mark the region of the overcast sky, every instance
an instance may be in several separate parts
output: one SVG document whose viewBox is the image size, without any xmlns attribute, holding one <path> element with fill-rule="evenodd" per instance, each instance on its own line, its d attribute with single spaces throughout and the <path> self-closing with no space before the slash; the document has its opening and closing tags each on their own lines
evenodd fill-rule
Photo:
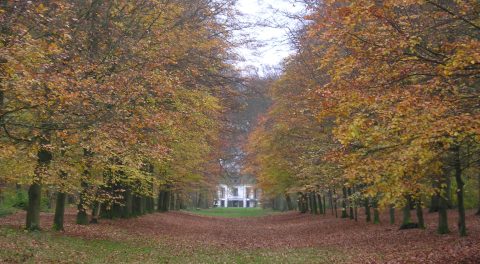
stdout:
<svg viewBox="0 0 480 264">
<path fill-rule="evenodd" d="M 302 11 L 302 6 L 293 3 L 289 0 L 239 0 L 238 5 L 238 10 L 245 15 L 242 19 L 245 21 L 254 22 L 265 24 L 271 24 L 271 26 L 258 26 L 244 30 L 243 34 L 248 34 L 259 44 L 264 45 L 259 48 L 247 47 L 239 48 L 238 53 L 245 58 L 245 62 L 240 62 L 238 66 L 241 68 L 251 65 L 261 69 L 265 66 L 272 66 L 277 65 L 292 52 L 288 42 L 288 34 L 289 28 L 295 28 L 296 21 L 285 16 L 285 12 L 292 13 L 298 13 Z"/>
</svg>

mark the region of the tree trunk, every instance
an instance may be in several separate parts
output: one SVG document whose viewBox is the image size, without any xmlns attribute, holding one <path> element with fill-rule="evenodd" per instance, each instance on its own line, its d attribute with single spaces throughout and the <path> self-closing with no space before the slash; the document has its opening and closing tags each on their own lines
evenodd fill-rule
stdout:
<svg viewBox="0 0 480 264">
<path fill-rule="evenodd" d="M 169 211 L 174 210 L 174 192 L 172 191 L 170 191 L 170 196 L 169 201 L 170 199 L 169 206 Z M 207 198 L 206 201 L 208 200 Z"/>
<path fill-rule="evenodd" d="M 411 210 L 410 206 L 410 202 L 408 200 L 407 203 L 404 207 L 403 210 L 403 220 L 402 225 L 407 225 L 411 223 L 411 215 L 410 210 Z"/>
<path fill-rule="evenodd" d="M 28 192 L 28 203 L 26 221 L 26 229 L 31 231 L 40 229 L 40 220 L 41 198 L 41 185 L 38 183 L 34 182 L 34 183 L 30 185 Z"/>
<path fill-rule="evenodd" d="M 88 225 L 89 222 L 87 212 L 87 207 L 86 200 L 88 184 L 87 184 L 83 179 L 81 183 L 82 191 L 80 195 L 79 202 L 77 207 L 78 211 L 77 214 L 76 223 L 80 225 Z"/>
<path fill-rule="evenodd" d="M 141 195 L 139 195 L 138 198 L 139 206 L 138 211 L 140 215 L 145 215 L 145 204 L 146 206 L 145 200 L 145 196 Z"/>
<path fill-rule="evenodd" d="M 308 211 L 307 201 L 307 198 L 305 194 L 301 193 L 300 192 L 300 197 L 299 201 L 300 205 L 300 211 L 303 215 L 304 214 Z"/>
<path fill-rule="evenodd" d="M 425 229 L 425 226 L 423 214 L 423 209 L 421 203 L 421 201 L 417 201 L 416 206 L 416 212 L 418 223 L 419 228 L 424 229 Z"/>
<path fill-rule="evenodd" d="M 93 155 L 93 152 L 86 148 L 84 148 L 83 151 L 83 158 L 85 162 L 86 166 L 82 176 L 81 185 L 82 190 L 80 194 L 79 201 L 77 208 L 78 210 L 77 214 L 76 223 L 80 225 L 88 225 L 89 221 L 88 222 L 87 207 L 87 200 L 88 190 L 89 186 L 87 180 L 88 179 L 90 175 L 91 163 L 91 159 Z"/>
<path fill-rule="evenodd" d="M 155 207 L 154 205 L 155 201 L 153 197 L 149 196 L 148 198 L 149 202 L 149 210 L 148 208 L 149 213 L 154 213 L 155 211 Z M 176 206 L 176 204 L 173 205 Z"/>
<path fill-rule="evenodd" d="M 349 204 L 348 202 L 350 214 L 350 219 L 352 219 L 353 221 L 354 217 L 354 209 L 351 201 L 349 199 Z M 352 193 L 352 189 L 350 188 L 347 189 L 348 197 L 351 197 Z"/>
<path fill-rule="evenodd" d="M 326 201 L 326 194 L 324 194 L 323 197 L 323 214 L 326 215 L 326 208 L 327 210 Z"/>
<path fill-rule="evenodd" d="M 182 195 L 179 193 L 177 193 L 177 198 L 176 196 L 177 202 L 177 206 L 176 210 L 180 210 L 184 209 L 184 205 L 182 204 L 184 204 Z"/>
<path fill-rule="evenodd" d="M 357 223 L 358 219 L 358 208 L 356 205 L 354 208 L 354 219 Z"/>
<path fill-rule="evenodd" d="M 180 209 L 179 193 L 177 192 L 175 192 L 174 199 L 175 199 L 174 202 L 175 205 L 174 210 L 177 211 Z"/>
<path fill-rule="evenodd" d="M 145 199 L 145 210 L 146 214 L 149 214 L 150 212 L 150 197 L 146 196 Z"/>
<path fill-rule="evenodd" d="M 370 207 L 369 198 L 365 198 L 365 210 L 366 218 L 366 222 L 371 222 L 371 214 Z"/>
<path fill-rule="evenodd" d="M 464 183 L 462 177 L 462 171 L 460 157 L 460 152 L 458 147 L 457 146 L 456 153 L 456 158 L 454 168 L 455 166 L 455 177 L 457 185 L 457 189 L 456 191 L 457 195 L 458 209 L 459 217 L 458 221 L 458 225 L 460 236 L 465 236 L 467 235 L 466 228 L 465 216 L 464 197 Z"/>
<path fill-rule="evenodd" d="M 395 208 L 392 206 L 394 205 L 390 206 L 389 210 L 390 224 L 393 224 L 391 225 L 395 224 Z"/>
<path fill-rule="evenodd" d="M 111 211 L 112 209 L 112 215 L 113 219 L 118 218 L 122 218 L 123 210 L 123 206 L 117 201 L 116 200 L 112 206 Z"/>
<path fill-rule="evenodd" d="M 333 200 L 333 195 L 331 190 L 329 190 L 329 199 L 331 212 L 332 216 L 334 215 L 334 211 Z"/>
<path fill-rule="evenodd" d="M 136 194 L 134 194 L 132 200 L 132 210 L 133 216 L 140 216 L 143 214 L 142 205 L 142 198 L 140 195 Z"/>
<path fill-rule="evenodd" d="M 318 203 L 319 213 L 320 214 L 324 214 L 324 206 L 322 202 L 322 196 L 319 194 L 317 194 Z"/>
<path fill-rule="evenodd" d="M 445 192 L 447 193 L 445 194 L 447 205 L 447 209 L 453 209 L 454 207 L 453 203 L 452 202 L 452 188 L 451 179 L 449 175 L 446 179 L 446 184 L 447 186 Z"/>
<path fill-rule="evenodd" d="M 159 191 L 158 197 L 157 210 L 159 212 L 164 212 L 163 209 L 164 199 L 165 193 L 162 189 L 162 191 Z"/>
<path fill-rule="evenodd" d="M 96 201 L 96 203 L 95 201 L 92 207 L 92 210 L 90 224 L 98 224 L 98 220 L 100 212 L 101 206 L 100 202 Z"/>
<path fill-rule="evenodd" d="M 430 206 L 429 209 L 429 213 L 438 212 L 439 208 L 439 196 L 437 195 L 433 195 L 431 198 Z"/>
<path fill-rule="evenodd" d="M 374 216 L 373 223 L 375 224 L 379 224 L 380 222 L 379 211 L 378 206 L 378 202 L 376 197 L 374 200 L 373 198 L 373 210 Z"/>
<path fill-rule="evenodd" d="M 53 209 L 53 207 L 56 201 L 56 193 L 51 190 L 47 188 L 46 193 L 47 205 L 47 209 L 49 210 Z"/>
<path fill-rule="evenodd" d="M 374 216 L 373 223 L 375 224 L 379 224 L 380 222 L 380 217 L 379 215 L 378 202 L 376 197 L 373 202 L 373 211 L 374 215 L 372 216 Z"/>
<path fill-rule="evenodd" d="M 201 191 L 200 191 L 198 192 L 197 193 L 197 200 L 195 206 L 197 209 L 201 208 L 201 205 L 204 198 L 203 199 L 203 195 Z M 169 194 L 167 191 L 165 198 L 165 200 L 169 201 Z M 166 205 L 165 207 L 165 211 L 168 211 L 168 207 Z M 165 204 L 168 205 L 168 202 Z"/>
<path fill-rule="evenodd" d="M 373 223 L 375 224 L 379 224 L 380 222 L 379 214 L 379 210 L 378 207 L 374 207 L 373 212 L 374 214 L 374 218 Z"/>
<path fill-rule="evenodd" d="M 35 173 L 33 182 L 29 188 L 28 195 L 28 203 L 26 221 L 26 230 L 40 230 L 40 221 L 41 199 L 41 185 L 42 177 L 45 172 L 48 168 L 48 166 L 53 158 L 51 151 L 47 147 L 50 141 L 49 136 L 45 135 L 41 140 L 40 148 L 37 153 L 37 165 L 35 169 Z"/>
<path fill-rule="evenodd" d="M 176 194 L 177 205 L 176 210 L 184 210 L 186 206 L 185 205 L 184 199 L 183 199 L 184 197 L 182 193 L 178 192 Z"/>
<path fill-rule="evenodd" d="M 479 172 L 477 176 L 478 184 L 478 189 L 477 187 L 478 195 L 478 209 L 476 213 L 477 216 L 480 216 L 480 174 Z"/>
<path fill-rule="evenodd" d="M 164 202 L 163 207 L 163 212 L 165 212 L 169 211 L 170 197 L 170 193 L 169 191 L 165 191 L 164 199 L 163 202 Z"/>
<path fill-rule="evenodd" d="M 141 215 L 145 215 L 146 213 L 146 197 L 144 195 L 140 195 L 140 213 Z"/>
<path fill-rule="evenodd" d="M 448 225 L 448 219 L 447 210 L 448 206 L 446 198 L 439 194 L 437 194 L 439 197 L 439 208 L 438 212 L 439 216 L 438 221 L 438 226 L 437 233 L 441 234 L 445 234 L 450 233 L 450 231 Z"/>
<path fill-rule="evenodd" d="M 129 187 L 127 189 L 124 194 L 124 205 L 122 209 L 122 218 L 130 218 L 132 217 L 133 209 L 133 199 L 132 192 Z"/>
<path fill-rule="evenodd" d="M 57 231 L 63 231 L 64 229 L 64 216 L 66 200 L 67 194 L 63 192 L 58 192 L 56 196 L 56 202 L 54 218 L 53 229 Z"/>
<path fill-rule="evenodd" d="M 287 210 L 291 211 L 292 209 L 293 211 L 293 206 L 291 198 L 289 194 L 287 193 L 285 193 L 286 204 L 287 206 Z"/>
<path fill-rule="evenodd" d="M 310 195 L 312 203 L 312 209 L 313 207 L 312 213 L 316 215 L 318 215 L 319 214 L 318 209 L 316 194 L 315 192 L 311 192 Z"/>
<path fill-rule="evenodd" d="M 112 219 L 113 217 L 111 208 L 111 204 L 109 207 L 109 205 L 105 203 L 101 203 L 100 206 L 100 212 L 99 214 L 100 218 Z"/>
<path fill-rule="evenodd" d="M 333 206 L 335 214 L 335 217 L 338 218 L 337 205 L 337 199 L 335 190 L 334 189 L 333 193 L 335 197 L 334 198 L 334 204 Z"/>
<path fill-rule="evenodd" d="M 311 213 L 312 208 L 311 207 L 311 200 L 308 192 L 307 194 L 306 192 L 305 197 L 305 201 L 306 209 L 307 213 L 309 210 Z"/>
<path fill-rule="evenodd" d="M 342 211 L 341 218 L 348 218 L 347 207 L 346 209 L 347 204 L 346 206 L 347 196 L 347 192 L 346 187 L 343 187 L 342 191 L 343 191 L 342 207 Z"/>
</svg>

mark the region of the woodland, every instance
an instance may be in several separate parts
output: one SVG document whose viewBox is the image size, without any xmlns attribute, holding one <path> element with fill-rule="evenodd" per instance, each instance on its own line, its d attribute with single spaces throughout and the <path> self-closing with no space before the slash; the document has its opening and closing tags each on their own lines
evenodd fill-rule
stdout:
<svg viewBox="0 0 480 264">
<path fill-rule="evenodd" d="M 357 208 L 364 208 L 368 220 L 378 224 L 380 211 L 390 211 L 390 223 L 395 223 L 396 210 L 402 215 L 401 228 L 425 228 L 423 208 L 429 207 L 430 212 L 438 212 L 438 234 L 450 233 L 446 210 L 454 208 L 458 211 L 458 232 L 460 236 L 467 236 L 466 209 L 476 207 L 480 216 L 480 170 L 479 141 L 480 117 L 479 113 L 480 55 L 479 3 L 475 1 L 325 1 L 313 2 L 308 5 L 311 11 L 305 18 L 306 22 L 296 40 L 297 53 L 286 60 L 283 73 L 270 85 L 272 105 L 249 137 L 247 147 L 249 156 L 247 169 L 256 175 L 263 190 L 272 196 L 284 196 L 283 202 L 288 209 L 294 208 L 292 194 L 296 195 L 301 212 L 325 213 L 325 204 L 338 205 L 341 212 L 339 217 L 357 219 Z M 411 210 L 415 210 L 417 221 L 412 221 Z"/>
<path fill-rule="evenodd" d="M 480 255 L 480 3 L 476 0 L 294 0 L 306 9 L 301 15 L 290 15 L 300 24 L 287 35 L 293 51 L 277 68 L 260 73 L 239 69 L 235 64 L 242 59 L 236 48 L 252 44 L 250 39 L 238 39 L 234 32 L 250 26 L 240 21 L 235 0 L 50 0 L 28 1 L 0 0 L 0 262 L 11 263 L 107 263 L 479 263 Z M 241 174 L 252 176 L 261 190 L 261 208 L 211 209 L 218 194 L 217 184 L 229 175 L 228 160 L 235 160 L 243 154 Z"/>
</svg>

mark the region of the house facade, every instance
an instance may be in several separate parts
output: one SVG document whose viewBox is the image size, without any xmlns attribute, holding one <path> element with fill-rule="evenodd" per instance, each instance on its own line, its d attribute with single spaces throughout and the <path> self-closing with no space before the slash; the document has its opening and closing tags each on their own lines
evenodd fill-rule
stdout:
<svg viewBox="0 0 480 264">
<path fill-rule="evenodd" d="M 248 184 L 236 184 L 232 185 L 220 184 L 218 187 L 217 198 L 215 201 L 215 207 L 242 207 L 247 208 L 258 207 L 260 199 L 260 191 L 254 185 Z"/>
</svg>

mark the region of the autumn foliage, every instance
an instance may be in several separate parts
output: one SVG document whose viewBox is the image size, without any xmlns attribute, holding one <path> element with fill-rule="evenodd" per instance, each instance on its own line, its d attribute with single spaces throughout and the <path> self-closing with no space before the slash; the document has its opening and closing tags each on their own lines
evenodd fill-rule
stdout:
<svg viewBox="0 0 480 264">
<path fill-rule="evenodd" d="M 478 1 L 463 0 L 459 1 L 342 1 L 331 0 L 314 3 L 308 0 L 309 14 L 304 18 L 305 24 L 293 41 L 298 44 L 297 53 L 286 60 L 283 75 L 270 87 L 274 104 L 251 135 L 248 148 L 251 153 L 248 170 L 258 173 L 261 186 L 272 196 L 298 194 L 300 204 L 308 201 L 310 207 L 326 196 L 331 202 L 342 201 L 342 217 L 356 217 L 356 208 L 363 205 L 369 211 L 373 206 L 377 221 L 378 210 L 388 208 L 403 208 L 405 228 L 410 222 L 410 209 L 417 208 L 418 226 L 423 227 L 422 208 L 431 205 L 431 209 L 439 212 L 439 233 L 449 232 L 445 209 L 453 206 L 451 193 L 454 188 L 460 234 L 466 235 L 464 198 L 465 180 L 472 182 L 479 174 L 480 110 L 479 106 L 480 62 L 480 6 Z"/>
<path fill-rule="evenodd" d="M 217 17 L 231 12 L 231 3 L 221 4 L 212 1 L 92 1 L 0 1 L 0 171 L 2 184 L 29 185 L 29 205 L 27 217 L 27 229 L 39 228 L 38 207 L 43 188 L 59 193 L 57 204 L 65 203 L 65 194 L 80 194 L 77 223 L 86 224 L 87 209 L 92 209 L 93 218 L 98 214 L 111 217 L 122 216 L 127 217 L 153 210 L 153 200 L 159 190 L 161 203 L 166 203 L 193 188 L 211 188 L 208 180 L 218 168 L 217 163 L 220 147 L 219 134 L 222 129 L 222 119 L 232 83 L 230 77 L 235 72 L 227 62 L 231 56 L 228 30 L 218 22 Z M 60 230 L 63 219 L 54 225 Z M 59 217 L 63 214 L 60 206 Z"/>
</svg>

